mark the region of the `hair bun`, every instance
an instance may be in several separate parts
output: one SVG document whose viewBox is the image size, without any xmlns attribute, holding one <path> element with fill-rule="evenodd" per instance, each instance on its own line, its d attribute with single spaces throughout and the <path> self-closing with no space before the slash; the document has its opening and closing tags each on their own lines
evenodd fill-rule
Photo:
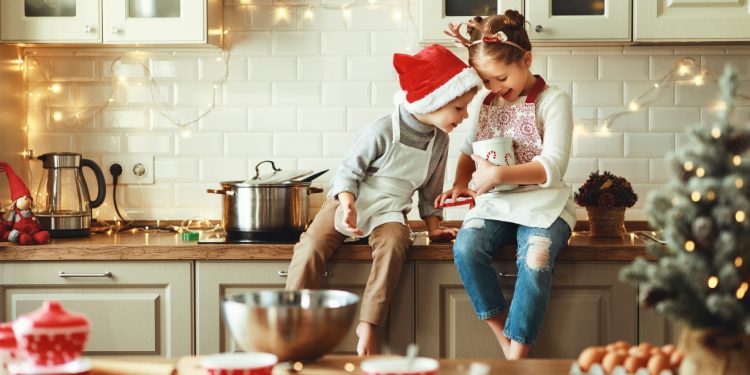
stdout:
<svg viewBox="0 0 750 375">
<path fill-rule="evenodd" d="M 509 9 L 504 12 L 505 19 L 505 23 L 510 27 L 515 28 L 523 28 L 526 21 L 525 20 L 524 16 L 517 11 L 518 10 Z"/>
</svg>

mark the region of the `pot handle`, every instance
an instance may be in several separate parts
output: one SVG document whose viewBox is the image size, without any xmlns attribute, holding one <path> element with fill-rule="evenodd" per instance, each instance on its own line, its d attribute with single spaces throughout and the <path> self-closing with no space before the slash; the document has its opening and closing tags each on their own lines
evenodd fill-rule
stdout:
<svg viewBox="0 0 750 375">
<path fill-rule="evenodd" d="M 234 195 L 234 192 L 221 189 L 207 189 L 207 193 L 223 195 L 230 195 L 228 196 Z"/>
<path fill-rule="evenodd" d="M 259 168 L 261 164 L 266 163 L 270 163 L 272 168 L 275 172 L 278 172 L 282 170 L 280 168 L 276 168 L 274 162 L 270 160 L 264 160 L 255 165 L 255 169 L 256 173 L 252 180 L 257 180 L 259 177 L 260 171 L 259 173 Z"/>
<path fill-rule="evenodd" d="M 324 189 L 316 187 L 310 187 L 308 191 L 308 195 L 311 194 L 319 193 L 323 193 L 324 191 Z"/>
</svg>

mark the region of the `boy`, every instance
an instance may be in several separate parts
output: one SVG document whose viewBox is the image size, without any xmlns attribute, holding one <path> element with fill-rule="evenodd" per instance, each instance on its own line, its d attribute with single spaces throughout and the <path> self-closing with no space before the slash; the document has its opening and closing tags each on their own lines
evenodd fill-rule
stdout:
<svg viewBox="0 0 750 375">
<path fill-rule="evenodd" d="M 419 191 L 419 210 L 432 240 L 454 238 L 456 230 L 441 227 L 442 210 L 433 207 L 433 202 L 443 189 L 449 138 L 448 134 L 468 116 L 467 107 L 482 83 L 477 73 L 444 47 L 434 44 L 423 49 L 415 55 L 394 54 L 393 62 L 403 91 L 396 97 L 400 103 L 393 113 L 370 124 L 361 131 L 352 149 L 342 162 L 333 179 L 328 199 L 294 248 L 294 254 L 289 269 L 286 290 L 318 288 L 320 276 L 325 270 L 325 262 L 348 236 L 363 237 L 368 236 L 372 251 L 373 264 L 362 300 L 359 325 L 356 330 L 358 338 L 357 352 L 361 356 L 376 353 L 375 328 L 384 323 L 391 296 L 396 286 L 411 240 L 405 216 L 411 210 L 413 192 Z"/>
</svg>

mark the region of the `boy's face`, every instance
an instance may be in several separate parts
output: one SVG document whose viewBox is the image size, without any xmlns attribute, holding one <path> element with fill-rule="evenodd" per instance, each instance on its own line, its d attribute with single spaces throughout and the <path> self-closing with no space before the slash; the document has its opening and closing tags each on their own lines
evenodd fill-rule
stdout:
<svg viewBox="0 0 750 375">
<path fill-rule="evenodd" d="M 507 101 L 513 101 L 522 95 L 526 95 L 525 90 L 528 83 L 528 78 L 530 74 L 529 70 L 531 63 L 531 55 L 528 51 L 522 60 L 516 63 L 507 64 L 502 61 L 498 61 L 486 56 L 479 56 L 473 61 L 474 67 L 484 83 L 485 88 L 501 96 Z"/>
<path fill-rule="evenodd" d="M 474 89 L 467 92 L 455 99 L 451 101 L 436 111 L 420 116 L 424 118 L 419 120 L 425 123 L 430 124 L 435 126 L 445 133 L 451 133 L 464 119 L 468 118 L 468 106 L 478 90 Z"/>
</svg>

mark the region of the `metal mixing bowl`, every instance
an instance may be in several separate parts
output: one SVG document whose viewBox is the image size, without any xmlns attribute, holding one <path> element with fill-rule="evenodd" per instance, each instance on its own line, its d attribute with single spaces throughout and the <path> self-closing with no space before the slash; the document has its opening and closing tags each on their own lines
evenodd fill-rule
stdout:
<svg viewBox="0 0 750 375">
<path fill-rule="evenodd" d="M 239 347 L 248 352 L 265 352 L 275 354 L 280 361 L 295 360 L 314 360 L 330 352 L 345 336 L 349 331 L 355 318 L 359 297 L 351 292 L 332 290 L 303 290 L 295 291 L 273 290 L 263 290 L 225 297 L 222 301 L 222 309 L 224 320 Z"/>
</svg>

